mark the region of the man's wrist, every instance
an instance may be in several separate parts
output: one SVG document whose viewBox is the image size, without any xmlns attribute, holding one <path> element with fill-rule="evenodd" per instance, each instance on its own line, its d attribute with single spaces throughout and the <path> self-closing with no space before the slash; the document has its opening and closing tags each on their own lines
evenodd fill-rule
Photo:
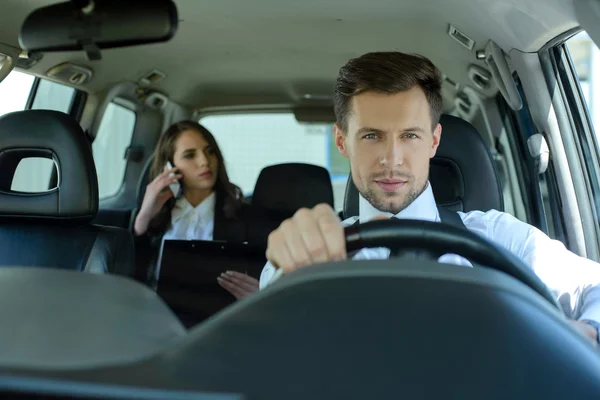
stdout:
<svg viewBox="0 0 600 400">
<path fill-rule="evenodd" d="M 597 336 L 596 337 L 596 342 L 600 343 L 600 323 L 596 321 L 592 320 L 582 320 L 580 321 L 594 328 L 596 331 Z"/>
</svg>

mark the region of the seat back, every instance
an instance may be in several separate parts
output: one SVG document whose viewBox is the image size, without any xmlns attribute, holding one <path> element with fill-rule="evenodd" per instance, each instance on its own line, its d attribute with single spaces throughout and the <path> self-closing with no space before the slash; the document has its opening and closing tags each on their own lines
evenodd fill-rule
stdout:
<svg viewBox="0 0 600 400">
<path fill-rule="evenodd" d="M 129 231 L 133 232 L 134 223 L 140 208 L 142 204 L 146 189 L 147 186 L 150 182 L 150 170 L 153 160 L 153 156 L 149 157 L 144 166 L 140 175 L 136 191 L 136 206 L 131 212 L 129 224 Z"/>
<path fill-rule="evenodd" d="M 183 342 L 148 360 L 119 367 L 79 371 L 72 377 L 128 386 L 235 393 L 254 399 L 317 399 L 328 398 L 361 399 L 385 398 L 398 399 L 597 399 L 600 392 L 600 357 L 590 341 L 571 327 L 561 313 L 528 287 L 508 275 L 486 268 L 468 268 L 437 263 L 429 260 L 390 260 L 331 263 L 296 271 L 256 294 L 234 304 L 190 331 Z"/>
<path fill-rule="evenodd" d="M 333 206 L 334 197 L 329 173 L 325 168 L 311 164 L 299 163 L 286 163 L 265 167 L 258 177 L 252 197 L 252 204 L 270 210 L 291 214 L 304 207 L 311 208 L 320 203 L 325 203 Z"/>
<path fill-rule="evenodd" d="M 0 327 L 0 341 L 11 344 L 0 351 L 0 369 L 12 368 L 46 370 L 70 369 L 75 370 L 138 362 L 149 357 L 185 336 L 186 331 L 176 317 L 154 292 L 131 280 L 118 276 L 83 274 L 72 271 L 17 267 L 0 269 L 0 317 L 4 323 Z M 31 327 L 34 320 L 35 328 Z"/>
<path fill-rule="evenodd" d="M 75 120 L 66 114 L 47 110 L 29 110 L 0 116 L 0 266 L 48 267 L 102 273 L 132 274 L 134 263 L 133 240 L 130 233 L 122 229 L 97 226 L 90 223 L 98 211 L 98 183 L 91 148 L 81 128 Z M 21 160 L 29 157 L 39 157 L 53 160 L 58 172 L 58 184 L 56 188 L 40 193 L 28 193 L 16 192 L 11 189 L 16 170 Z"/>
<path fill-rule="evenodd" d="M 503 211 L 504 207 L 502 189 L 495 163 L 489 150 L 478 131 L 469 123 L 459 118 L 448 115 L 442 115 L 440 122 L 442 126 L 442 134 L 440 143 L 435 156 L 431 159 L 429 179 L 437 204 L 450 210 L 467 212 L 476 210 L 487 211 L 492 209 Z M 359 215 L 359 194 L 350 175 L 346 189 L 344 205 L 344 218 Z"/>
<path fill-rule="evenodd" d="M 329 173 L 325 168 L 311 164 L 299 163 L 286 163 L 265 167 L 258 177 L 252 197 L 252 204 L 254 213 L 260 222 L 251 227 L 251 236 L 255 238 L 254 242 L 266 244 L 268 235 L 286 219 L 291 217 L 301 208 L 311 208 L 322 202 L 333 206 L 334 202 L 332 185 Z"/>
</svg>

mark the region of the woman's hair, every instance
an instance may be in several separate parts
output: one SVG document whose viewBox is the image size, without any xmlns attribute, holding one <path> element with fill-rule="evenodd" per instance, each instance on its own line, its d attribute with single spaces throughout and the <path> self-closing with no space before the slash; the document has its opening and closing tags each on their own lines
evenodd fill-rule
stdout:
<svg viewBox="0 0 600 400">
<path fill-rule="evenodd" d="M 182 132 L 189 130 L 195 131 L 202 135 L 209 145 L 213 149 L 218 161 L 218 169 L 217 178 L 214 189 L 217 199 L 217 207 L 222 206 L 225 217 L 230 219 L 235 217 L 237 212 L 241 206 L 243 197 L 240 188 L 230 182 L 227 172 L 223 156 L 214 137 L 208 129 L 194 121 L 181 121 L 170 126 L 161 136 L 155 149 L 153 156 L 153 161 L 151 166 L 149 180 L 153 180 L 164 171 L 165 164 L 169 161 L 174 165 L 173 159 L 175 151 L 175 144 Z M 170 228 L 171 220 L 171 212 L 177 200 L 173 197 L 168 200 L 163 207 L 150 223 L 149 229 L 149 233 L 154 234 L 163 234 Z"/>
</svg>

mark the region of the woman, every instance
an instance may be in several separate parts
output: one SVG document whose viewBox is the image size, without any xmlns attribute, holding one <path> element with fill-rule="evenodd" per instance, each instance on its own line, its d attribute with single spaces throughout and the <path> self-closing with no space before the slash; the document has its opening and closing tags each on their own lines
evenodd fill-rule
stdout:
<svg viewBox="0 0 600 400">
<path fill-rule="evenodd" d="M 135 220 L 134 233 L 137 237 L 148 236 L 156 243 L 159 239 L 190 240 L 223 240 L 235 242 L 247 241 L 245 225 L 243 221 L 243 198 L 240 188 L 230 182 L 228 176 L 222 154 L 213 135 L 203 126 L 193 121 L 183 121 L 171 125 L 160 138 L 154 153 L 150 174 L 151 181 L 147 186 L 143 201 Z M 239 299 L 258 290 L 258 281 L 244 274 L 229 271 L 218 278 L 219 284 Z M 180 189 L 178 193 L 173 193 L 170 184 L 179 183 Z M 169 163 L 174 168 L 168 168 Z"/>
</svg>

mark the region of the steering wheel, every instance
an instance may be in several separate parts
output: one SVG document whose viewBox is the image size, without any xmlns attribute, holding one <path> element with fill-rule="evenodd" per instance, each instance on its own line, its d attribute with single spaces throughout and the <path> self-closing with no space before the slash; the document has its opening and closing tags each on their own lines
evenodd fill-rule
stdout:
<svg viewBox="0 0 600 400">
<path fill-rule="evenodd" d="M 455 254 L 463 257 L 476 264 L 503 272 L 515 278 L 528 286 L 542 296 L 562 312 L 560 305 L 549 289 L 525 263 L 511 253 L 488 241 L 473 232 L 443 223 L 413 220 L 390 219 L 373 221 L 362 224 L 353 225 L 345 228 L 346 250 L 350 252 L 366 248 L 384 247 L 390 249 L 392 257 L 402 257 L 402 252 L 417 251 L 426 258 L 436 261 L 444 254 Z"/>
</svg>

